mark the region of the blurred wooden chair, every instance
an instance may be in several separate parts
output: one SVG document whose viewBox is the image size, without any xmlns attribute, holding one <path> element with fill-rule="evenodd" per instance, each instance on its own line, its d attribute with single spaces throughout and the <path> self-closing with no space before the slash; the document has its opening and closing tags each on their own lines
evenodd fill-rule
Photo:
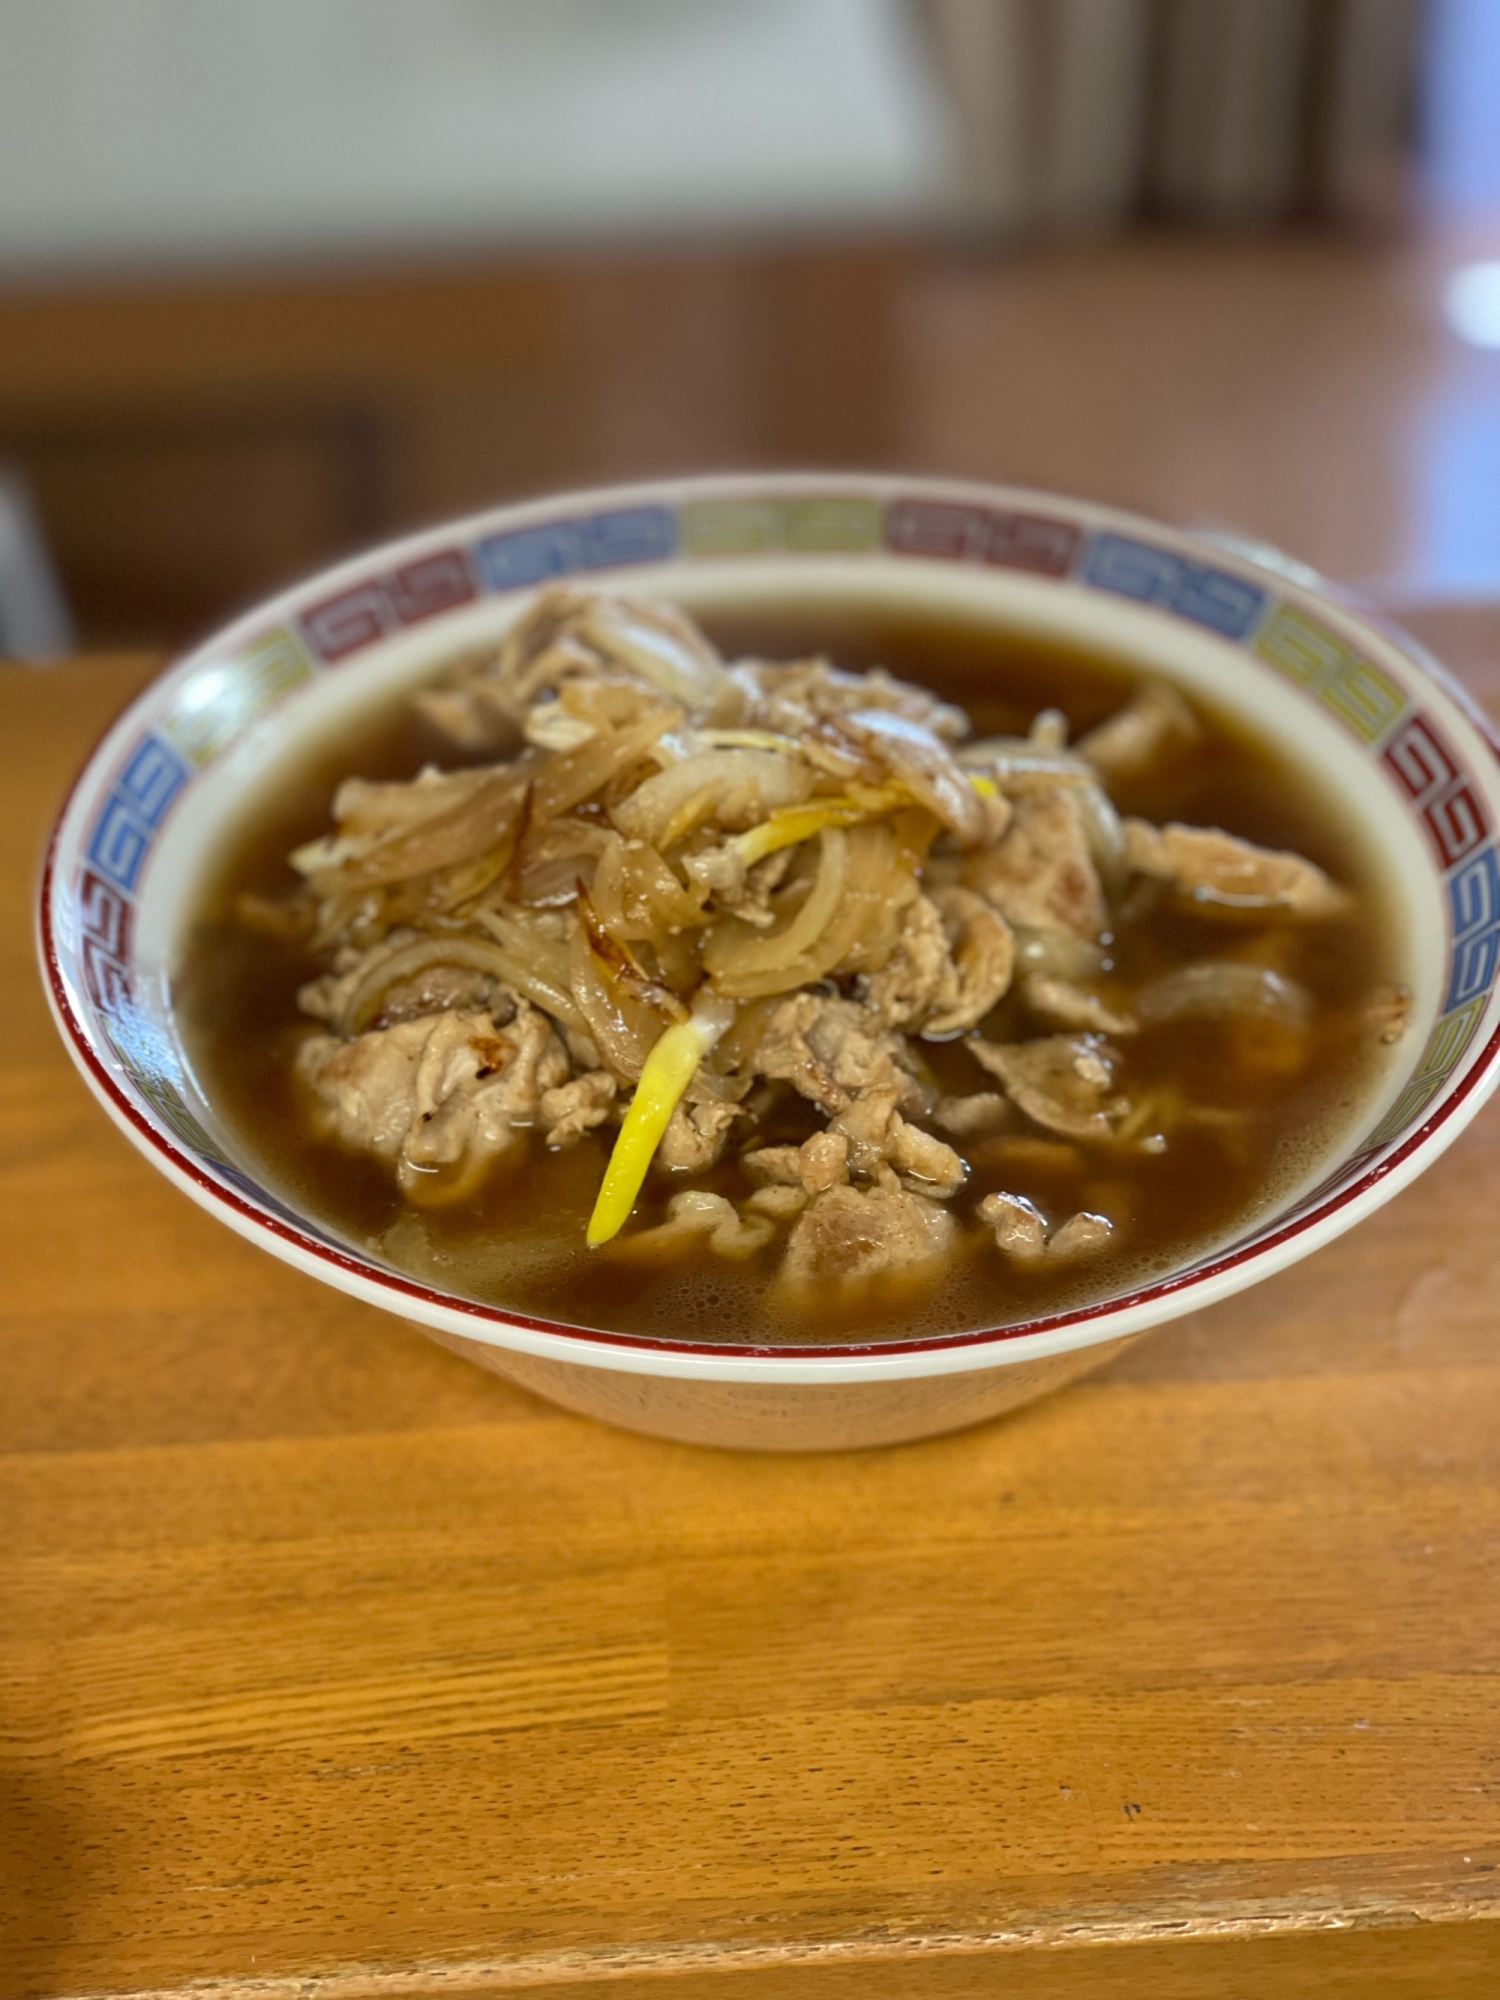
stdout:
<svg viewBox="0 0 1500 2000">
<path fill-rule="evenodd" d="M 0 462 L 0 658 L 44 662 L 69 654 L 76 644 L 72 618 L 25 484 L 17 469 Z"/>
</svg>

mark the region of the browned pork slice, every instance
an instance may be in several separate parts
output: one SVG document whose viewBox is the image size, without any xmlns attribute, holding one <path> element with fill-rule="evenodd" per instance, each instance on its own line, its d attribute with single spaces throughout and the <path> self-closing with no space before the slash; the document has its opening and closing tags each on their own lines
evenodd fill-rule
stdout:
<svg viewBox="0 0 1500 2000">
<path fill-rule="evenodd" d="M 1089 940 L 1098 939 L 1106 924 L 1105 900 L 1091 853 L 1088 823 L 1075 789 L 1058 786 L 1022 794 L 1015 802 L 1011 826 L 998 845 L 969 856 L 964 871 L 964 884 L 978 893 L 1012 925 L 1039 931 L 1062 930 Z"/>
<path fill-rule="evenodd" d="M 1105 1216 L 1081 1210 L 1056 1227 L 1049 1227 L 1040 1210 L 1024 1196 L 998 1191 L 983 1198 L 976 1212 L 980 1221 L 992 1228 L 998 1248 L 1014 1262 L 1025 1265 L 1064 1262 L 1088 1255 L 1106 1247 L 1113 1235 L 1113 1226 Z"/>
<path fill-rule="evenodd" d="M 1134 1033 L 1138 1025 L 1133 1017 L 1112 1010 L 1097 996 L 1070 981 L 1034 972 L 1023 981 L 1021 991 L 1029 1010 L 1047 1024 L 1064 1029 L 1122 1035 Z"/>
<path fill-rule="evenodd" d="M 298 1049 L 297 1072 L 314 1096 L 317 1118 L 326 1134 L 351 1148 L 394 1162 L 402 1189 L 420 1199 L 426 1177 L 457 1166 L 475 1174 L 516 1143 L 520 1132 L 538 1121 L 544 1095 L 568 1078 L 569 1060 L 545 1016 L 522 1000 L 513 1021 L 501 1027 L 488 1014 L 451 1012 L 397 1023 L 347 1040 L 315 1034 Z"/>
<path fill-rule="evenodd" d="M 803 1211 L 792 1230 L 782 1268 L 783 1280 L 798 1287 L 825 1283 L 856 1286 L 879 1276 L 915 1273 L 933 1265 L 948 1252 L 956 1232 L 953 1218 L 945 1208 L 895 1186 L 878 1185 L 863 1189 L 839 1183 L 816 1196 Z"/>
<path fill-rule="evenodd" d="M 1004 995 L 1010 983 L 1015 954 L 1014 938 L 1005 921 L 976 894 L 951 885 L 916 897 L 902 913 L 902 928 L 887 963 L 863 981 L 863 1002 L 889 1027 L 916 1029 L 930 1038 L 946 1037 L 976 1025 Z"/>
<path fill-rule="evenodd" d="M 887 1028 L 864 1006 L 837 997 L 803 991 L 781 1000 L 771 1012 L 756 1049 L 752 1067 L 766 1077 L 791 1083 L 800 1093 L 830 1112 L 842 1111 L 860 1090 L 891 1087 L 902 1112 L 914 1115 L 926 1110 L 930 1094 L 911 1070 L 911 1053 L 901 1036 Z"/>
<path fill-rule="evenodd" d="M 862 979 L 864 1004 L 889 1028 L 905 1028 L 924 1020 L 940 995 L 957 984 L 941 912 L 929 897 L 919 894 L 904 909 L 896 943 L 884 966 Z"/>
<path fill-rule="evenodd" d="M 703 1171 L 716 1162 L 723 1150 L 730 1126 L 739 1113 L 738 1105 L 710 1099 L 696 1103 L 680 1102 L 674 1108 L 655 1156 L 662 1166 L 677 1172 Z"/>
<path fill-rule="evenodd" d="M 606 1120 L 612 1111 L 618 1091 L 617 1081 L 611 1073 L 602 1069 L 596 1069 L 545 1091 L 540 1100 L 539 1111 L 549 1149 L 563 1150 Z"/>
<path fill-rule="evenodd" d="M 976 1038 L 967 1045 L 984 1068 L 1000 1080 L 1011 1100 L 1036 1123 L 1069 1139 L 1099 1141 L 1111 1139 L 1129 1112 L 1129 1101 L 1112 1095 L 1115 1055 L 1097 1034 L 1077 1034 L 1007 1045 L 991 1044 Z"/>
<path fill-rule="evenodd" d="M 896 1108 L 897 1092 L 892 1086 L 861 1092 L 845 1110 L 833 1116 L 828 1130 L 844 1140 L 851 1174 L 872 1179 L 881 1177 L 881 1169 L 889 1165 L 909 1188 L 943 1201 L 951 1197 L 963 1183 L 968 1169 L 956 1150 L 905 1119 Z"/>
<path fill-rule="evenodd" d="M 849 1144 L 843 1134 L 825 1131 L 816 1134 L 799 1146 L 789 1144 L 760 1148 L 743 1156 L 742 1165 L 760 1188 L 799 1188 L 809 1196 L 849 1179 Z"/>
<path fill-rule="evenodd" d="M 1174 823 L 1159 829 L 1141 819 L 1124 821 L 1127 861 L 1135 871 L 1167 882 L 1208 915 L 1215 911 L 1271 911 L 1293 918 L 1312 921 L 1340 915 L 1351 907 L 1351 898 L 1316 865 L 1295 853 L 1266 850 L 1217 829 L 1202 829 Z"/>
<path fill-rule="evenodd" d="M 676 1262 L 684 1250 L 701 1241 L 715 1254 L 734 1260 L 746 1258 L 769 1243 L 775 1228 L 771 1218 L 753 1213 L 742 1217 L 726 1197 L 705 1190 L 687 1189 L 674 1196 L 669 1203 L 667 1219 L 656 1227 L 615 1238 L 609 1247 L 609 1253 L 636 1262 Z"/>
<path fill-rule="evenodd" d="M 993 1092 L 979 1092 L 961 1096 L 946 1096 L 940 1099 L 932 1114 L 933 1122 L 957 1138 L 984 1137 L 1000 1130 L 1013 1116 L 1008 1100 L 1001 1094 Z"/>
<path fill-rule="evenodd" d="M 1185 698 L 1169 683 L 1154 679 L 1139 689 L 1125 707 L 1087 734 L 1075 746 L 1076 753 L 1086 759 L 1111 783 L 1137 777 L 1201 737 L 1201 726 Z"/>
</svg>

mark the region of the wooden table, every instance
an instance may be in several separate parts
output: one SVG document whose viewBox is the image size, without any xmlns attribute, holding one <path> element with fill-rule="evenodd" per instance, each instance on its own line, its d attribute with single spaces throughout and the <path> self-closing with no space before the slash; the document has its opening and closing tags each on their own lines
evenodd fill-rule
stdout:
<svg viewBox="0 0 1500 2000">
<path fill-rule="evenodd" d="M 735 1457 L 660 1443 L 578 1421 L 480 1374 L 387 1319 L 262 1256 L 187 1203 L 130 1150 L 84 1093 L 49 1024 L 32 967 L 27 910 L 41 835 L 71 768 L 150 663 L 115 659 L 0 673 L 0 1019 L 0 1938 L 0 1994 L 177 1993 L 208 1979 L 217 1994 L 336 2000 L 465 1993 L 713 2000 L 985 1996 L 1493 1995 L 1500 1953 L 1500 1105 L 1376 1220 L 1253 1294 L 1171 1327 L 1107 1373 L 1007 1422 L 922 1446 L 828 1458 Z M 1451 615 L 1444 634 L 1500 679 L 1500 619 Z"/>
</svg>

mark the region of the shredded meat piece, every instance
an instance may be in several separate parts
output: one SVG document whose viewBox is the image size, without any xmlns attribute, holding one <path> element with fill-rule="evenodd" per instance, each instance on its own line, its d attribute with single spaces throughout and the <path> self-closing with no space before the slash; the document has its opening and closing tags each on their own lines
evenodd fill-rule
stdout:
<svg viewBox="0 0 1500 2000">
<path fill-rule="evenodd" d="M 975 1211 L 980 1221 L 992 1228 L 997 1246 L 1011 1260 L 1024 1265 L 1067 1261 L 1102 1250 L 1113 1238 L 1113 1226 L 1106 1217 L 1087 1211 L 1079 1211 L 1055 1228 L 1049 1228 L 1040 1210 L 1026 1198 L 1006 1191 L 987 1195 Z"/>
<path fill-rule="evenodd" d="M 583 1134 L 604 1122 L 613 1108 L 618 1089 L 617 1081 L 609 1071 L 596 1069 L 544 1092 L 539 1105 L 541 1121 L 546 1129 L 546 1143 L 551 1150 L 562 1150 L 574 1144 Z"/>
<path fill-rule="evenodd" d="M 420 1195 L 424 1177 L 444 1168 L 464 1167 L 464 1185 L 515 1143 L 519 1130 L 536 1122 L 544 1093 L 568 1076 L 568 1059 L 545 1016 L 522 1000 L 513 1022 L 500 1027 L 485 1013 L 429 1015 L 345 1040 L 323 1035 L 311 1036 L 298 1051 L 297 1072 L 313 1093 L 324 1130 L 347 1146 L 395 1162 L 399 1182 L 408 1193 Z"/>
<path fill-rule="evenodd" d="M 784 1281 L 798 1288 L 829 1281 L 853 1287 L 881 1276 L 916 1272 L 942 1259 L 952 1243 L 956 1227 L 948 1210 L 899 1188 L 878 1185 L 865 1189 L 837 1184 L 810 1201 L 792 1230 L 782 1269 Z"/>
<path fill-rule="evenodd" d="M 809 1198 L 806 1191 L 799 1185 L 770 1184 L 757 1189 L 742 1206 L 749 1214 L 762 1216 L 775 1221 L 783 1221 L 800 1212 L 805 1206 Z"/>
<path fill-rule="evenodd" d="M 1126 706 L 1082 738 L 1075 746 L 1077 753 L 1089 761 L 1105 779 L 1113 782 L 1141 776 L 1174 751 L 1188 746 L 1202 735 L 1201 726 L 1185 698 L 1169 683 L 1155 679 L 1138 690 Z"/>
<path fill-rule="evenodd" d="M 810 1137 L 800 1149 L 800 1176 L 803 1187 L 809 1195 L 814 1195 L 848 1179 L 848 1143 L 842 1134 L 830 1130 Z"/>
<path fill-rule="evenodd" d="M 846 1143 L 849 1172 L 874 1180 L 888 1163 L 909 1187 L 916 1182 L 916 1190 L 942 1200 L 950 1198 L 963 1183 L 968 1170 L 955 1150 L 905 1119 L 896 1108 L 896 1091 L 888 1088 L 862 1092 L 844 1111 L 834 1116 L 829 1129 Z"/>
<path fill-rule="evenodd" d="M 757 1186 L 801 1186 L 801 1147 L 789 1144 L 756 1149 L 741 1155 L 741 1164 Z"/>
<path fill-rule="evenodd" d="M 902 913 L 902 928 L 887 963 L 862 981 L 863 1002 L 890 1028 L 916 1028 L 927 1038 L 945 1038 L 975 1025 L 1003 996 L 1009 985 L 1015 954 L 1014 939 L 1004 920 L 977 895 L 958 886 L 946 886 L 916 897 Z"/>
<path fill-rule="evenodd" d="M 739 1114 L 736 1104 L 708 1100 L 696 1103 L 678 1102 L 664 1132 L 657 1153 L 660 1164 L 672 1171 L 685 1172 L 701 1171 L 714 1164 L 723 1151 L 730 1125 Z"/>
<path fill-rule="evenodd" d="M 967 859 L 963 879 L 1012 925 L 1039 930 L 1061 929 L 1093 941 L 1105 929 L 1106 911 L 1102 889 L 1091 854 L 1087 822 L 1075 790 L 1055 786 L 1025 793 L 1015 801 L 1012 825 L 997 847 L 978 851 Z"/>
<path fill-rule="evenodd" d="M 1046 1251 L 1045 1221 L 1040 1212 L 1026 1197 L 1000 1191 L 984 1197 L 976 1211 L 979 1220 L 993 1229 L 997 1248 L 1018 1263 L 1031 1264 L 1040 1262 Z"/>
<path fill-rule="evenodd" d="M 922 1027 L 927 1037 L 952 1036 L 976 1025 L 1007 992 L 1015 963 L 1015 939 L 1006 922 L 979 897 L 960 886 L 938 887 L 932 898 L 940 912 L 951 957 L 951 978 L 941 986 Z"/>
<path fill-rule="evenodd" d="M 735 1260 L 746 1259 L 770 1241 L 775 1229 L 771 1218 L 753 1213 L 744 1218 L 726 1198 L 710 1191 L 690 1189 L 676 1194 L 668 1204 L 668 1219 L 657 1227 L 616 1238 L 611 1246 L 611 1254 L 639 1262 L 674 1262 L 686 1245 L 694 1240 L 703 1240 L 716 1255 Z"/>
<path fill-rule="evenodd" d="M 1309 1027 L 1313 1011 L 1312 999 L 1300 985 L 1268 967 L 1233 961 L 1205 960 L 1175 969 L 1140 989 L 1136 1001 L 1139 1020 L 1149 1027 L 1194 1018 L 1276 1023 L 1289 1032 L 1300 1033 Z"/>
<path fill-rule="evenodd" d="M 932 1115 L 933 1121 L 944 1130 L 959 1138 L 982 1137 L 997 1131 L 1007 1123 L 1011 1115 L 1008 1099 L 998 1093 L 981 1092 L 958 1097 L 948 1096 L 940 1099 Z"/>
<path fill-rule="evenodd" d="M 863 1003 L 889 1028 L 903 1028 L 923 1020 L 945 990 L 957 987 L 941 912 L 929 897 L 919 894 L 904 909 L 896 943 L 884 966 L 863 978 Z"/>
<path fill-rule="evenodd" d="M 1071 1139 L 1100 1141 L 1111 1138 L 1129 1113 L 1128 1099 L 1110 1096 L 1114 1073 L 1114 1052 L 1096 1035 L 1078 1034 L 1009 1045 L 992 1044 L 976 1039 L 967 1044 L 982 1066 L 1000 1079 L 1013 1103 L 1038 1124 Z"/>
<path fill-rule="evenodd" d="M 1201 829 L 1173 823 L 1158 829 L 1145 820 L 1129 819 L 1124 822 L 1128 863 L 1135 871 L 1167 882 L 1205 913 L 1265 910 L 1304 920 L 1320 920 L 1343 913 L 1350 907 L 1351 897 L 1313 863 L 1294 853 L 1266 850 L 1217 829 Z"/>
<path fill-rule="evenodd" d="M 762 1186 L 799 1187 L 810 1196 L 848 1178 L 849 1147 L 845 1136 L 831 1131 L 815 1134 L 800 1146 L 786 1145 L 759 1149 L 742 1156 L 742 1164 L 752 1179 Z"/>
<path fill-rule="evenodd" d="M 1020 989 L 1030 1011 L 1049 1024 L 1064 1029 L 1122 1035 L 1135 1033 L 1138 1025 L 1133 1017 L 1113 1011 L 1100 999 L 1068 981 L 1039 974 L 1030 974 Z"/>
<path fill-rule="evenodd" d="M 833 1113 L 844 1109 L 858 1090 L 892 1088 L 903 1112 L 922 1113 L 930 1095 L 911 1070 L 912 1054 L 901 1036 L 883 1027 L 869 1011 L 855 1003 L 803 990 L 778 1002 L 769 1017 L 755 1053 L 754 1068 L 768 1078 L 789 1082 L 803 1095 Z"/>
<path fill-rule="evenodd" d="M 1082 1210 L 1072 1216 L 1049 1235 L 1047 1246 L 1048 1259 L 1054 1261 L 1070 1260 L 1093 1253 L 1107 1246 L 1114 1234 L 1114 1226 L 1104 1215 Z"/>
</svg>

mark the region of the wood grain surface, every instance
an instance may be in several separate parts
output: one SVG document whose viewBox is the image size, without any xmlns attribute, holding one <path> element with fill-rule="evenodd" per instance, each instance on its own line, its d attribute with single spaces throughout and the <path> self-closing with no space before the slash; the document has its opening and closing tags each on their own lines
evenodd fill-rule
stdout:
<svg viewBox="0 0 1500 2000">
<path fill-rule="evenodd" d="M 1351 1236 L 1236 1301 L 1166 1329 L 1109 1372 L 1008 1421 L 926 1445 L 821 1459 L 728 1456 L 617 1433 L 559 1413 L 253 1250 L 174 1192 L 116 1133 L 76 1079 L 49 1023 L 32 966 L 28 908 L 42 835 L 72 768 L 151 663 L 117 659 L 0 673 L 0 1528 L 0 1994 L 216 1991 L 275 2000 L 607 1992 L 619 2000 L 855 2000 L 855 1996 L 1492 1995 L 1500 1962 L 1500 1108 L 1488 1110 L 1432 1171 Z M 1455 611 L 1439 637 L 1500 691 L 1500 620 Z"/>
</svg>

